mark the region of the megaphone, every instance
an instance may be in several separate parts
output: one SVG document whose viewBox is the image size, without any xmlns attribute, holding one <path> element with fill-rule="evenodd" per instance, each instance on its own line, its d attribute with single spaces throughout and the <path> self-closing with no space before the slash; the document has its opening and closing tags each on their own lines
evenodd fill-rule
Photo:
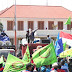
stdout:
<svg viewBox="0 0 72 72">
<path fill-rule="evenodd" d="M 11 44 L 11 42 L 9 41 L 5 41 L 5 45 L 7 46 L 10 46 Z"/>
<path fill-rule="evenodd" d="M 3 46 L 4 44 L 4 42 L 0 41 L 0 46 Z"/>
</svg>

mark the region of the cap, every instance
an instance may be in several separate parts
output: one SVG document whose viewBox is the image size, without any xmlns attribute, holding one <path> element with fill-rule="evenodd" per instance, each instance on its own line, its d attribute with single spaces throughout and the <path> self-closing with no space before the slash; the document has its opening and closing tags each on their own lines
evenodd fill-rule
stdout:
<svg viewBox="0 0 72 72">
<path fill-rule="evenodd" d="M 52 64 L 52 67 L 57 66 L 58 66 L 58 63 L 56 62 Z"/>
</svg>

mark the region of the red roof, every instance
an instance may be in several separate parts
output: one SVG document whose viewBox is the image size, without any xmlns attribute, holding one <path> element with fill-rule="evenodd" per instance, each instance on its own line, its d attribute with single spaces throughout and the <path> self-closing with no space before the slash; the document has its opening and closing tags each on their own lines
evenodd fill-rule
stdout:
<svg viewBox="0 0 72 72">
<path fill-rule="evenodd" d="M 7 7 L 6 9 L 5 9 L 1 11 L 0 10 L 0 15 L 8 9 Z"/>
<path fill-rule="evenodd" d="M 70 15 L 72 18 L 72 12 L 69 10 L 61 6 L 37 6 L 23 5 L 16 5 L 16 17 L 21 18 L 68 18 Z M 15 8 L 14 4 L 12 7 L 11 5 L 11 7 L 6 9 L 2 12 L 0 13 L 0 17 L 7 18 L 7 17 L 12 18 L 14 18 Z"/>
</svg>

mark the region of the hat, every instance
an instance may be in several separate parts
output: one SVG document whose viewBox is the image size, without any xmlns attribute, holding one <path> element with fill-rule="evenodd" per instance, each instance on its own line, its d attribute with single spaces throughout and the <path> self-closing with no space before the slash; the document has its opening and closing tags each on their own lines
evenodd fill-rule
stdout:
<svg viewBox="0 0 72 72">
<path fill-rule="evenodd" d="M 27 69 L 33 65 L 30 63 L 29 62 L 26 66 L 26 70 Z"/>
<path fill-rule="evenodd" d="M 52 67 L 57 66 L 58 66 L 58 63 L 56 62 L 52 64 Z"/>
</svg>

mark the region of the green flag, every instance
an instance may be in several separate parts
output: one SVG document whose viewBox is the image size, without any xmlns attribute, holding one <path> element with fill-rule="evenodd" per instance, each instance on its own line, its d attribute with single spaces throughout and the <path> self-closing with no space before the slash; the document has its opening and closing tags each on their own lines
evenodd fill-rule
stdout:
<svg viewBox="0 0 72 72">
<path fill-rule="evenodd" d="M 28 62 L 26 62 L 10 54 L 9 54 L 7 58 L 6 64 L 4 69 L 3 72 L 21 72 L 21 71 L 26 69 L 26 64 L 28 64 Z"/>
<path fill-rule="evenodd" d="M 65 24 L 66 25 L 71 24 L 71 17 L 69 17 Z"/>
<path fill-rule="evenodd" d="M 66 45 L 66 41 L 63 45 L 63 49 L 65 52 Z"/>
<path fill-rule="evenodd" d="M 29 47 L 27 45 L 27 48 L 23 58 L 24 61 L 30 62 L 31 60 L 30 61 L 30 56 Z"/>
<path fill-rule="evenodd" d="M 38 50 L 34 53 L 33 54 L 32 56 L 33 60 L 37 67 L 41 67 L 39 66 L 54 64 L 52 63 L 57 62 L 57 58 L 55 52 L 53 43 L 50 44 Z"/>
</svg>

